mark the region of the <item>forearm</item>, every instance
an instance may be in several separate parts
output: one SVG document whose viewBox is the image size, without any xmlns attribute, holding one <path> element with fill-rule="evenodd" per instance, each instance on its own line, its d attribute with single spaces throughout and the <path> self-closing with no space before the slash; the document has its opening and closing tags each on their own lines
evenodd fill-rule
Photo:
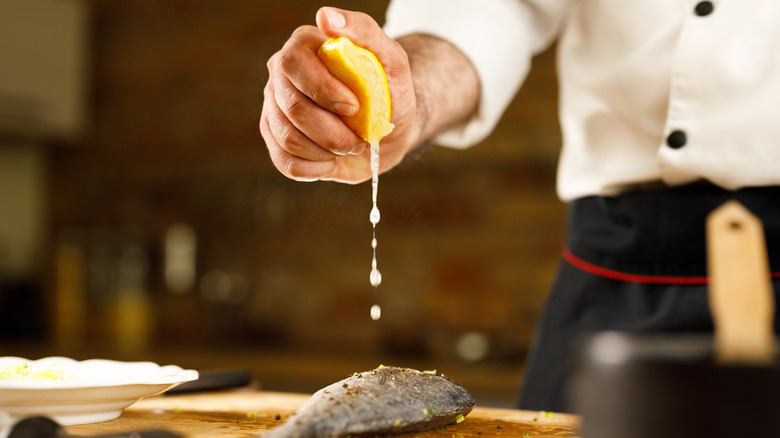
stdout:
<svg viewBox="0 0 780 438">
<path fill-rule="evenodd" d="M 433 36 L 421 34 L 414 34 L 401 37 L 397 40 L 407 53 L 412 76 L 417 109 L 418 140 L 414 147 L 424 144 L 437 134 L 449 127 L 471 116 L 476 110 L 480 94 L 480 84 L 475 68 L 467 57 L 457 48 L 449 42 Z"/>
</svg>

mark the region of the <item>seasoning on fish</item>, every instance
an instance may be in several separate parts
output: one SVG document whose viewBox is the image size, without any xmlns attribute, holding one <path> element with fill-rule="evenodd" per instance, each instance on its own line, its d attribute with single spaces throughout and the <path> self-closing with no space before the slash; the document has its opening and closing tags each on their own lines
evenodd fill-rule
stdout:
<svg viewBox="0 0 780 438">
<path fill-rule="evenodd" d="M 476 403 L 470 393 L 461 386 L 439 374 L 421 372 L 413 369 L 388 366 L 381 366 L 376 369 L 356 374 L 319 390 L 282 425 L 264 434 L 262 438 L 335 438 L 339 437 L 409 433 L 433 429 L 461 421 L 472 409 Z"/>
</svg>

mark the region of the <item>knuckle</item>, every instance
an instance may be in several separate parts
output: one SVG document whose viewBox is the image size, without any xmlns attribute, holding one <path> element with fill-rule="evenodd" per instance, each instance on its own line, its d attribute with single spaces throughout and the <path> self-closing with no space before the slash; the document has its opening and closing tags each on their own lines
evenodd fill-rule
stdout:
<svg viewBox="0 0 780 438">
<path fill-rule="evenodd" d="M 295 29 L 287 42 L 277 54 L 279 59 L 278 60 L 281 70 L 287 72 L 298 64 L 298 58 L 305 49 L 307 45 L 307 40 L 310 40 L 313 32 L 316 28 L 309 25 L 304 25 Z"/>
<path fill-rule="evenodd" d="M 269 101 L 266 94 L 258 123 L 259 129 L 263 137 L 263 138 L 267 139 L 270 135 L 269 129 L 270 123 L 268 110 L 267 106 L 269 105 Z"/>
<path fill-rule="evenodd" d="M 300 150 L 303 143 L 303 136 L 295 127 L 290 124 L 283 124 L 278 129 L 276 138 L 278 143 L 286 150 L 291 153 L 295 154 L 296 151 Z"/>
<path fill-rule="evenodd" d="M 265 113 L 262 113 L 261 116 L 258 121 L 258 128 L 263 138 L 267 138 L 267 134 L 268 134 L 265 128 L 265 121 L 266 117 Z"/>
<path fill-rule="evenodd" d="M 318 103 L 318 104 L 327 106 L 327 104 L 331 102 L 332 99 L 330 97 L 333 93 L 331 89 L 326 84 L 322 83 L 317 83 L 312 85 L 310 92 L 310 97 L 313 101 Z"/>
<path fill-rule="evenodd" d="M 264 104 L 268 104 L 270 102 L 274 99 L 274 91 L 273 80 L 269 79 L 263 89 L 263 96 Z"/>
<path fill-rule="evenodd" d="M 274 117 L 271 113 L 267 115 L 264 112 L 261 116 L 261 129 L 267 129 L 269 136 L 273 138 L 275 143 L 281 148 L 295 155 L 295 151 L 300 149 L 301 145 L 303 145 L 305 140 L 302 133 L 287 119 L 278 115 Z"/>
<path fill-rule="evenodd" d="M 271 72 L 274 70 L 278 61 L 279 55 L 280 57 L 280 52 L 277 52 L 274 54 L 267 60 L 266 65 L 268 71 Z"/>
<path fill-rule="evenodd" d="M 401 44 L 398 41 L 390 39 L 390 43 L 391 51 L 396 57 L 397 55 L 398 62 L 405 66 L 409 67 L 409 61 L 408 54 Z"/>
<path fill-rule="evenodd" d="M 285 104 L 284 111 L 289 118 L 297 120 L 303 120 L 305 115 L 309 112 L 309 104 L 308 99 L 304 97 L 301 93 L 292 93 L 284 103 Z"/>
<path fill-rule="evenodd" d="M 384 67 L 389 77 L 393 77 L 410 70 L 410 63 L 408 54 L 400 43 L 394 40 L 391 40 L 388 52 L 393 58 L 393 62 L 386 65 Z"/>
<path fill-rule="evenodd" d="M 359 25 L 368 30 L 374 30 L 379 29 L 379 25 L 373 17 L 366 13 L 361 11 L 353 11 L 354 16 L 353 20 L 356 20 Z"/>
<path fill-rule="evenodd" d="M 316 29 L 316 27 L 311 25 L 302 25 L 295 28 L 291 35 L 290 41 L 296 41 L 302 38 L 306 35 L 310 35 L 312 31 Z"/>
<path fill-rule="evenodd" d="M 287 75 L 295 70 L 297 64 L 296 55 L 293 51 L 284 51 L 279 54 L 277 63 L 281 72 L 286 75 Z"/>
</svg>

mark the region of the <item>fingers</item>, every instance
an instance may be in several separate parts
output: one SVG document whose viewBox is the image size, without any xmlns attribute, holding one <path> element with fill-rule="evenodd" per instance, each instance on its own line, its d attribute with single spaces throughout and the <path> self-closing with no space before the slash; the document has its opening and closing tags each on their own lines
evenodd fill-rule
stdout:
<svg viewBox="0 0 780 438">
<path fill-rule="evenodd" d="M 362 151 L 363 141 L 352 132 L 338 116 L 320 107 L 294 86 L 286 76 L 278 72 L 273 72 L 265 96 L 269 107 L 267 113 L 272 134 L 278 143 L 289 152 L 306 159 L 318 161 L 332 159 L 337 155 L 344 155 Z"/>
<path fill-rule="evenodd" d="M 332 152 L 342 150 L 357 155 L 362 154 L 365 149 L 365 143 L 345 126 L 338 117 L 314 104 L 301 95 L 297 97 L 301 102 L 285 112 L 278 103 L 279 99 L 274 80 L 269 82 L 264 89 L 264 101 L 260 122 L 260 130 L 275 166 L 285 175 L 294 179 L 307 181 L 328 178 L 335 167 L 334 160 L 347 154 L 346 152 Z M 302 123 L 302 130 L 293 122 L 301 112 L 308 114 L 304 119 L 311 123 Z M 288 85 L 287 93 L 295 94 L 294 87 Z"/>
<path fill-rule="evenodd" d="M 261 115 L 259 127 L 266 144 L 270 157 L 275 167 L 284 175 L 289 178 L 301 181 L 313 181 L 325 178 L 332 173 L 336 163 L 333 159 L 320 161 L 302 158 L 286 150 L 276 139 L 275 131 L 279 132 L 279 127 L 272 129 L 271 124 L 278 125 L 282 124 L 275 112 L 274 105 L 264 104 Z M 273 100 L 273 91 L 268 84 L 265 94 L 266 101 Z M 326 152 L 322 151 L 323 157 Z"/>
<path fill-rule="evenodd" d="M 358 100 L 349 88 L 331 74 L 317 56 L 317 49 L 328 39 L 317 28 L 310 26 L 302 26 L 295 31 L 279 53 L 272 58 L 273 66 L 269 61 L 269 70 L 273 69 L 278 70 L 286 76 L 295 86 L 300 91 L 322 107 L 334 113 L 349 116 L 354 115 L 358 108 Z"/>
<path fill-rule="evenodd" d="M 268 125 L 268 131 L 269 135 L 278 146 L 290 153 L 301 158 L 312 161 L 326 161 L 334 159 L 337 155 L 313 142 L 294 125 L 284 114 L 277 104 L 270 103 L 264 106 L 263 115 Z M 265 95 L 266 100 L 274 99 L 273 91 L 267 88 Z"/>
<path fill-rule="evenodd" d="M 260 130 L 265 140 L 275 166 L 288 177 L 300 180 L 326 179 L 334 169 L 334 163 L 327 163 L 343 155 L 361 153 L 365 148 L 364 142 L 347 127 L 336 113 L 350 113 L 356 110 L 356 99 L 351 90 L 331 75 L 316 55 L 316 51 L 326 38 L 320 31 L 310 25 L 298 28 L 282 49 L 268 60 L 269 80 L 264 91 L 264 100 L 260 123 Z"/>
</svg>

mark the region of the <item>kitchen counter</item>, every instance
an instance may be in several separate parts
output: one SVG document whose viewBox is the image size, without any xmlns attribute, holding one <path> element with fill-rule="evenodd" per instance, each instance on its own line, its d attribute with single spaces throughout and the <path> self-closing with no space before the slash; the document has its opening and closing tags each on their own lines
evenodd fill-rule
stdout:
<svg viewBox="0 0 780 438">
<path fill-rule="evenodd" d="M 99 423 L 66 427 L 67 432 L 74 436 L 92 436 L 101 434 L 162 429 L 187 437 L 246 437 L 257 436 L 281 424 L 308 399 L 310 395 L 241 389 L 221 392 L 156 396 L 141 400 L 128 408 L 115 420 Z M 400 436 L 427 438 L 460 438 L 500 436 L 511 437 L 580 437 L 580 418 L 574 415 L 556 413 L 549 414 L 533 411 L 523 411 L 510 409 L 484 408 L 477 406 L 462 423 L 450 425 L 442 429 Z"/>
</svg>

